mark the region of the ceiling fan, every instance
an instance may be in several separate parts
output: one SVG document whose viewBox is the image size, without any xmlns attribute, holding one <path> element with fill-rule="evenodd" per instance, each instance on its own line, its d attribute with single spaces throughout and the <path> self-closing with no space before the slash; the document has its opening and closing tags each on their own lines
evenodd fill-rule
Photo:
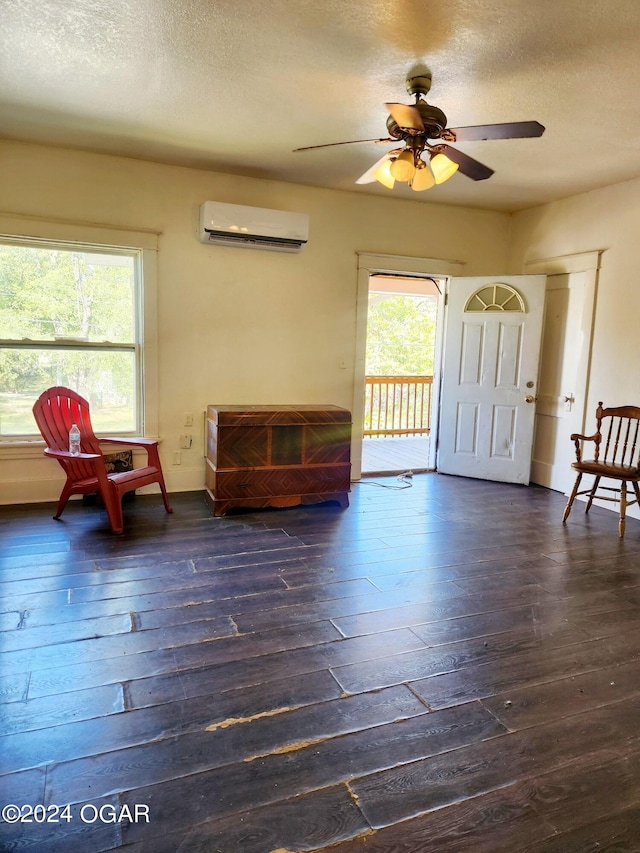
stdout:
<svg viewBox="0 0 640 853">
<path fill-rule="evenodd" d="M 396 181 L 407 182 L 414 191 L 421 191 L 444 182 L 457 171 L 475 181 L 485 180 L 493 174 L 493 170 L 466 154 L 452 147 L 447 143 L 499 139 L 540 137 L 546 128 L 537 121 L 527 121 L 451 128 L 447 128 L 447 118 L 443 111 L 427 102 L 424 97 L 431 89 L 431 73 L 424 72 L 406 79 L 406 88 L 409 94 L 415 97 L 415 104 L 386 103 L 389 114 L 386 124 L 389 138 L 347 141 L 295 148 L 296 152 L 329 147 L 370 142 L 379 143 L 402 142 L 404 146 L 389 151 L 355 182 L 361 184 L 378 181 L 391 190 Z"/>
</svg>

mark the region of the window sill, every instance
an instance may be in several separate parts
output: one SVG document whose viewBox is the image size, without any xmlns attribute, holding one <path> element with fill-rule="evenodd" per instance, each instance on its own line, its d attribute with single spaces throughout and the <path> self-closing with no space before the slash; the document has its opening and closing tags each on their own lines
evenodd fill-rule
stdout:
<svg viewBox="0 0 640 853">
<path fill-rule="evenodd" d="M 44 441 L 33 438 L 26 440 L 0 441 L 0 458 L 4 459 L 19 460 L 23 459 L 28 460 L 42 457 L 45 445 Z"/>
<path fill-rule="evenodd" d="M 43 451 L 46 445 L 43 440 L 35 439 L 15 440 L 14 441 L 8 440 L 0 441 L 0 459 L 7 460 L 30 460 L 43 458 Z M 105 453 L 114 452 L 118 445 L 110 445 L 114 450 L 102 448 Z M 144 453 L 143 449 L 133 451 Z"/>
</svg>

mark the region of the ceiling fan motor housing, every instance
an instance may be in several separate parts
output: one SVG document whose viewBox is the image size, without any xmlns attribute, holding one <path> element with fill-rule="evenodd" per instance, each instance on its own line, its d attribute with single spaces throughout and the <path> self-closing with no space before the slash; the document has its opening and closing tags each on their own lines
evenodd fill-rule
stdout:
<svg viewBox="0 0 640 853">
<path fill-rule="evenodd" d="M 411 95 L 426 95 L 430 91 L 432 83 L 432 76 L 426 69 L 424 72 L 407 78 L 405 84 L 407 92 Z"/>
<path fill-rule="evenodd" d="M 447 118 L 443 111 L 420 98 L 413 107 L 419 112 L 425 130 L 419 131 L 399 127 L 397 123 L 392 116 L 388 116 L 386 124 L 389 134 L 394 138 L 400 139 L 410 135 L 421 135 L 429 139 L 438 139 L 447 126 Z"/>
</svg>

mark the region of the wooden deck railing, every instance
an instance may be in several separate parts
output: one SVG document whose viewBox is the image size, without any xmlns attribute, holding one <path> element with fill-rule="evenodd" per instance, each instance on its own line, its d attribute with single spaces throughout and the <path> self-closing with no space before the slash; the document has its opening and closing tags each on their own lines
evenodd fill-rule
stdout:
<svg viewBox="0 0 640 853">
<path fill-rule="evenodd" d="M 433 376 L 378 376 L 370 375 L 365 377 L 364 436 L 374 436 L 429 435 L 430 429 L 431 399 Z"/>
</svg>

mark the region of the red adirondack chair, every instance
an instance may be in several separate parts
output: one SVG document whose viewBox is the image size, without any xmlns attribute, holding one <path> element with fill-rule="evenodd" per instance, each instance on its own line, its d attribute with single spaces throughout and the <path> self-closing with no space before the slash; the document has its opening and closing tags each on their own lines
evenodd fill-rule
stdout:
<svg viewBox="0 0 640 853">
<path fill-rule="evenodd" d="M 104 502 L 112 532 L 118 534 L 123 532 L 122 498 L 124 494 L 151 483 L 159 483 L 166 511 L 171 513 L 158 451 L 158 441 L 145 438 L 96 438 L 91 424 L 89 403 L 74 391 L 64 387 L 51 387 L 40 395 L 33 408 L 34 417 L 47 446 L 44 451 L 45 455 L 57 460 L 65 472 L 67 479 L 60 496 L 54 519 L 60 517 L 71 495 L 98 493 Z M 107 471 L 100 444 L 115 444 L 135 448 L 143 448 L 147 454 L 147 465 L 127 472 L 111 473 Z M 69 432 L 75 422 L 80 432 L 82 452 L 78 455 L 72 455 L 69 451 Z"/>
</svg>

